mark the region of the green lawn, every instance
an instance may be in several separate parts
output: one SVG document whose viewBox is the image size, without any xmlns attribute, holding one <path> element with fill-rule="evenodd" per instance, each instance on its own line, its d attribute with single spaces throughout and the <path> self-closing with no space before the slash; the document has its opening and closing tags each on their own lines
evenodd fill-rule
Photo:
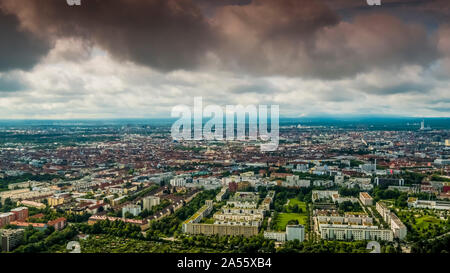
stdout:
<svg viewBox="0 0 450 273">
<path fill-rule="evenodd" d="M 276 221 L 276 225 L 275 228 L 280 231 L 284 231 L 288 222 L 291 220 L 298 220 L 299 224 L 304 225 L 308 224 L 307 223 L 307 217 L 306 213 L 301 213 L 303 214 L 297 213 L 279 213 L 275 221 Z"/>
<path fill-rule="evenodd" d="M 304 202 L 302 202 L 295 198 L 291 198 L 293 199 L 289 199 L 289 202 L 287 210 L 288 212 L 292 212 L 292 207 L 296 205 L 302 210 L 302 213 L 306 213 L 306 203 Z"/>
<path fill-rule="evenodd" d="M 416 226 L 419 228 L 428 228 L 430 225 L 435 224 L 439 224 L 441 221 L 435 217 L 433 216 L 425 215 L 427 216 L 421 216 L 423 217 L 416 218 Z"/>
</svg>

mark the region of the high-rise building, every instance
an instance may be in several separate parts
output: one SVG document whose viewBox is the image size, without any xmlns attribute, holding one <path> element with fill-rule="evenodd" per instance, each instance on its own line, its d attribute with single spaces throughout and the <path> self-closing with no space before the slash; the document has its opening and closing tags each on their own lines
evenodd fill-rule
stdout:
<svg viewBox="0 0 450 273">
<path fill-rule="evenodd" d="M 160 204 L 160 198 L 155 196 L 148 196 L 143 199 L 143 209 L 151 210 L 152 208 L 152 207 L 156 206 Z"/>
<path fill-rule="evenodd" d="M 12 251 L 15 247 L 19 244 L 23 237 L 24 231 L 23 229 L 1 229 L 0 232 L 0 243 L 1 251 L 6 252 Z"/>
<path fill-rule="evenodd" d="M 286 228 L 286 237 L 287 241 L 300 240 L 298 241 L 303 242 L 305 238 L 305 233 L 304 226 L 300 225 L 287 225 Z"/>
<path fill-rule="evenodd" d="M 446 139 L 445 142 L 445 146 L 450 147 L 450 139 Z"/>
<path fill-rule="evenodd" d="M 425 122 L 426 121 L 422 120 L 420 130 L 425 131 L 431 130 L 431 127 L 429 126 L 425 127 Z"/>
<path fill-rule="evenodd" d="M 182 187 L 186 185 L 186 179 L 183 177 L 176 177 L 170 180 L 170 185 L 174 186 L 175 187 Z"/>
<path fill-rule="evenodd" d="M 134 205 L 130 204 L 122 208 L 122 217 L 125 217 L 126 213 L 128 212 L 132 214 L 134 216 L 138 216 L 141 212 L 141 207 L 138 205 Z"/>
</svg>

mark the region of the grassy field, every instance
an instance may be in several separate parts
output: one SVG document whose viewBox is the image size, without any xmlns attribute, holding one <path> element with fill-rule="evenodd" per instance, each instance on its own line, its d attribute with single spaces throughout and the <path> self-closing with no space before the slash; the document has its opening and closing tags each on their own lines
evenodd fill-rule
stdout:
<svg viewBox="0 0 450 273">
<path fill-rule="evenodd" d="M 286 226 L 289 221 L 294 220 L 298 220 L 299 224 L 306 225 L 308 220 L 307 214 L 306 203 L 300 201 L 295 198 L 291 199 L 290 198 L 287 208 L 287 212 L 283 213 L 279 213 L 276 219 L 275 220 L 276 225 L 275 228 L 280 231 L 284 231 Z M 293 213 L 292 208 L 296 205 L 301 209 L 301 213 Z"/>
<path fill-rule="evenodd" d="M 307 223 L 307 216 L 306 214 L 292 213 L 280 213 L 277 218 L 276 221 L 276 229 L 280 231 L 284 231 L 287 224 L 290 220 L 298 220 L 299 224 L 306 225 Z"/>
<path fill-rule="evenodd" d="M 439 224 L 441 221 L 435 217 L 433 216 L 426 215 L 418 218 L 416 218 L 416 227 L 424 229 L 426 229 L 431 225 L 435 224 Z"/>
<path fill-rule="evenodd" d="M 306 213 L 306 203 L 304 202 L 302 202 L 295 198 L 291 198 L 293 199 L 289 199 L 289 204 L 288 202 L 287 210 L 288 212 L 292 212 L 292 207 L 296 205 L 302 210 L 302 213 Z"/>
</svg>

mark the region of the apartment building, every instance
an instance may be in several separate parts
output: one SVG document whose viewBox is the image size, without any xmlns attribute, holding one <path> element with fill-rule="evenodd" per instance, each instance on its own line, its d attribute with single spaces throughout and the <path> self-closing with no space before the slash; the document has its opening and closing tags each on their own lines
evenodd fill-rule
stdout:
<svg viewBox="0 0 450 273">
<path fill-rule="evenodd" d="M 386 205 L 385 203 L 381 202 L 377 202 L 376 205 L 376 209 L 383 219 L 390 227 L 393 232 L 394 237 L 398 238 L 402 241 L 406 236 L 407 232 L 407 228 L 406 227 L 397 216 L 397 215 L 390 211 L 390 210 Z"/>
<path fill-rule="evenodd" d="M 152 207 L 156 206 L 160 204 L 160 198 L 156 196 L 150 196 L 143 198 L 143 209 L 151 210 L 152 208 Z"/>
<path fill-rule="evenodd" d="M 287 176 L 285 181 L 282 182 L 282 186 L 287 187 L 296 187 L 294 188 L 310 187 L 311 185 L 311 181 L 309 180 L 299 179 L 299 176 L 297 175 L 293 175 L 291 176 Z"/>
<path fill-rule="evenodd" d="M 265 231 L 264 233 L 264 237 L 265 239 L 274 240 L 280 242 L 285 242 L 286 240 L 286 232 L 281 232 L 269 231 Z"/>
<path fill-rule="evenodd" d="M 286 237 L 287 241 L 300 240 L 298 241 L 303 242 L 305 238 L 305 230 L 304 226 L 300 225 L 287 225 L 286 228 Z"/>
<path fill-rule="evenodd" d="M 63 217 L 60 217 L 60 218 L 47 222 L 48 226 L 52 226 L 56 229 L 54 230 L 60 230 L 64 229 L 67 224 L 67 219 Z"/>
<path fill-rule="evenodd" d="M 5 252 L 9 252 L 13 250 L 20 242 L 23 238 L 24 232 L 24 230 L 20 229 L 0 229 L 0 243 L 1 251 Z"/>
<path fill-rule="evenodd" d="M 373 204 L 373 198 L 366 192 L 360 192 L 359 198 L 362 204 L 366 206 L 372 206 Z"/>
<path fill-rule="evenodd" d="M 217 194 L 216 199 L 217 202 L 222 202 L 220 201 L 224 200 L 225 197 L 228 191 L 228 188 L 227 187 L 223 187 L 219 193 Z"/>
<path fill-rule="evenodd" d="M 393 241 L 394 236 L 392 230 L 380 229 L 376 226 L 346 225 L 320 224 L 319 227 L 321 238 L 327 240 L 374 240 Z"/>
<path fill-rule="evenodd" d="M 380 201 L 376 203 L 376 209 L 377 211 L 381 216 L 386 223 L 390 223 L 390 214 L 391 214 L 390 210 L 386 205 L 386 204 Z"/>
<path fill-rule="evenodd" d="M 407 229 L 406 227 L 398 217 L 393 213 L 391 213 L 391 217 L 390 215 L 391 221 L 390 223 L 391 229 L 394 233 L 394 237 L 398 238 L 401 240 L 402 240 L 406 237 L 407 233 Z"/>
<path fill-rule="evenodd" d="M 138 205 L 129 204 L 129 205 L 124 206 L 122 209 L 122 217 L 125 217 L 126 213 L 130 213 L 134 216 L 138 216 L 141 212 L 141 207 Z"/>
</svg>

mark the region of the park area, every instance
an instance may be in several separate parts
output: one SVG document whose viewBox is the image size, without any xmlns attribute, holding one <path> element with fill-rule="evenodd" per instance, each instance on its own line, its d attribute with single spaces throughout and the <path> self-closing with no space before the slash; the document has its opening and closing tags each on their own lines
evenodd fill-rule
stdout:
<svg viewBox="0 0 450 273">
<path fill-rule="evenodd" d="M 440 212 L 433 211 L 431 210 L 412 209 L 408 210 L 402 210 L 397 212 L 399 217 L 408 228 L 408 231 L 414 235 L 426 239 L 432 238 L 443 234 L 449 232 L 450 228 L 448 220 L 444 220 L 440 219 Z"/>
<path fill-rule="evenodd" d="M 287 224 L 291 221 L 297 220 L 299 224 L 303 225 L 307 225 L 308 217 L 307 212 L 306 203 L 300 201 L 295 198 L 289 200 L 286 206 L 285 212 L 278 213 L 275 220 L 275 229 L 280 231 L 284 231 Z"/>
</svg>

